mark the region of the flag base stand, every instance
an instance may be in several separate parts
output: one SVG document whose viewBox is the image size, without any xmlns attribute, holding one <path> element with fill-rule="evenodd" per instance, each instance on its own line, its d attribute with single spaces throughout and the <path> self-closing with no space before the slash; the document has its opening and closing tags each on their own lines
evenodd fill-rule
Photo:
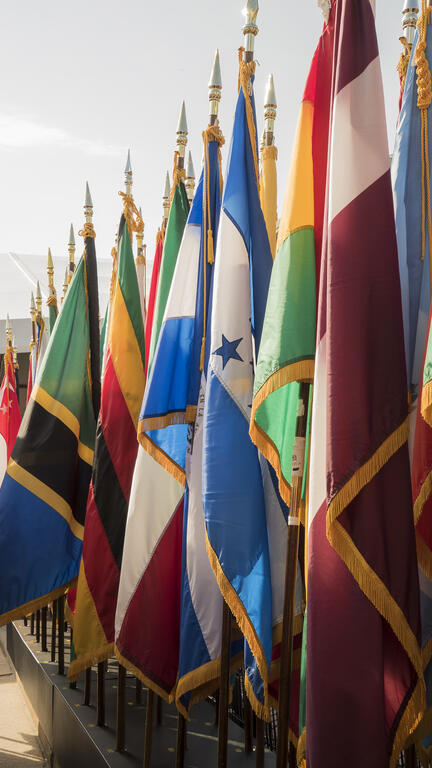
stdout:
<svg viewBox="0 0 432 768">
<path fill-rule="evenodd" d="M 6 636 L 8 653 L 29 704 L 38 722 L 39 735 L 47 758 L 63 768 L 74 768 L 78 765 L 96 768 L 118 768 L 120 759 L 129 768 L 142 768 L 143 762 L 147 691 L 143 685 L 142 705 L 136 705 L 136 679 L 128 674 L 125 681 L 126 721 L 125 748 L 123 753 L 116 752 L 116 733 L 118 666 L 115 660 L 110 660 L 105 675 L 105 727 L 96 727 L 96 696 L 92 694 L 90 706 L 84 706 L 85 672 L 80 676 L 75 690 L 71 689 L 65 677 L 58 674 L 57 664 L 50 661 L 50 652 L 43 653 L 23 621 L 8 625 Z M 185 754 L 185 765 L 216 766 L 218 729 L 214 722 L 214 706 L 205 700 L 193 708 L 187 728 L 187 746 Z M 152 765 L 174 768 L 176 759 L 177 713 L 175 706 L 164 703 L 162 723 L 152 728 Z M 255 768 L 255 753 L 244 753 L 244 733 L 242 728 L 230 720 L 228 728 L 228 768 Z M 265 768 L 275 768 L 275 754 L 265 750 Z M 65 637 L 65 661 L 67 666 L 70 650 L 68 633 Z M 95 667 L 91 672 L 91 686 L 94 693 L 97 687 Z"/>
</svg>

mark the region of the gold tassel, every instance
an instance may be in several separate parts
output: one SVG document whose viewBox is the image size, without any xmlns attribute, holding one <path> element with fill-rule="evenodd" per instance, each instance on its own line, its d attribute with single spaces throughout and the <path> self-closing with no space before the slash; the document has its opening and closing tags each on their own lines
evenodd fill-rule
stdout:
<svg viewBox="0 0 432 768">
<path fill-rule="evenodd" d="M 201 350 L 200 357 L 200 371 L 203 371 L 204 367 L 205 347 L 205 343 L 206 339 L 204 335 L 202 338 Z"/>
<path fill-rule="evenodd" d="M 212 230 L 213 229 L 209 228 L 207 233 L 208 241 L 207 247 L 208 263 L 213 265 L 214 261 L 214 246 Z"/>
</svg>

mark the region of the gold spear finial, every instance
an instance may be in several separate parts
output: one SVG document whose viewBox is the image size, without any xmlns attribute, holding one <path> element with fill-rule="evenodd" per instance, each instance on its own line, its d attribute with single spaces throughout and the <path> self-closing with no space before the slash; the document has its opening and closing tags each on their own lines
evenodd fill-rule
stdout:
<svg viewBox="0 0 432 768">
<path fill-rule="evenodd" d="M 89 188 L 88 182 L 86 182 L 86 191 L 84 208 L 85 220 L 87 224 L 92 226 L 93 209 L 93 205 L 91 196 Z"/>
<path fill-rule="evenodd" d="M 63 285 L 63 289 L 62 304 L 63 302 L 65 297 L 68 289 L 69 281 L 68 282 L 69 272 L 68 267 L 66 267 Z"/>
<path fill-rule="evenodd" d="M 169 173 L 167 170 L 166 176 L 164 193 L 163 198 L 163 210 L 164 226 L 166 227 L 168 219 L 170 207 L 170 192 L 171 194 L 170 185 Z"/>
<path fill-rule="evenodd" d="M 68 282 L 70 283 L 73 273 L 75 269 L 75 249 L 76 251 L 74 232 L 73 224 L 71 222 L 70 228 L 70 232 L 68 245 L 69 265 L 68 278 Z"/>
<path fill-rule="evenodd" d="M 42 307 L 42 298 L 40 286 L 39 281 L 37 281 L 36 290 L 36 303 L 37 313 L 41 315 Z"/>
<path fill-rule="evenodd" d="M 130 153 L 130 149 L 128 150 L 127 161 L 124 172 L 125 174 L 125 184 L 126 194 L 130 197 L 132 194 L 133 177 L 131 164 Z"/>
<path fill-rule="evenodd" d="M 216 50 L 213 67 L 208 86 L 209 88 L 210 115 L 209 122 L 211 126 L 217 123 L 219 105 L 221 98 L 222 84 L 219 55 L 219 51 Z"/>
<path fill-rule="evenodd" d="M 243 13 L 246 19 L 243 29 L 243 34 L 245 38 L 245 53 L 244 57 L 246 62 L 253 60 L 254 52 L 254 40 L 259 30 L 256 21 L 259 8 L 258 0 L 247 0 Z"/>
<path fill-rule="evenodd" d="M 402 12 L 402 36 L 400 39 L 401 43 L 408 45 L 410 51 L 414 40 L 414 39 L 419 9 L 417 0 L 405 0 Z M 430 0 L 428 5 L 431 5 Z"/>
<path fill-rule="evenodd" d="M 264 110 L 265 127 L 264 132 L 264 142 L 265 146 L 271 146 L 274 141 L 274 127 L 277 110 L 277 103 L 274 85 L 273 75 L 270 73 L 267 85 L 265 97 Z"/>
<path fill-rule="evenodd" d="M 6 324 L 5 328 L 6 334 L 6 339 L 8 343 L 11 343 L 12 337 L 12 329 L 9 314 L 7 314 L 6 319 Z"/>
<path fill-rule="evenodd" d="M 141 229 L 137 229 L 136 235 L 137 245 L 137 253 L 136 264 L 145 264 L 145 251 L 146 247 L 143 243 L 144 237 L 144 227 Z M 139 211 L 139 216 L 142 222 L 142 210 L 140 206 Z"/>
<path fill-rule="evenodd" d="M 49 288 L 53 290 L 54 288 L 53 275 L 54 277 L 54 270 L 52 257 L 51 250 L 49 247 L 48 249 L 47 266 L 48 282 Z"/>
<path fill-rule="evenodd" d="M 192 202 L 194 196 L 195 182 L 195 173 L 193 164 L 191 151 L 189 151 L 188 156 L 188 160 L 187 164 L 185 184 L 187 196 L 190 203 Z"/>
<path fill-rule="evenodd" d="M 178 169 L 183 170 L 184 168 L 184 161 L 186 146 L 187 145 L 188 131 L 186 116 L 185 106 L 185 102 L 183 100 L 180 115 L 177 130 L 177 139 L 176 141 L 178 149 Z"/>
</svg>

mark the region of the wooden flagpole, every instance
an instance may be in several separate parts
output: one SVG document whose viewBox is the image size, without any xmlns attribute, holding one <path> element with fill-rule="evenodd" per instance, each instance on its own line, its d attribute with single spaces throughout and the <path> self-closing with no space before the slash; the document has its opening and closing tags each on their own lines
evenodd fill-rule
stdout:
<svg viewBox="0 0 432 768">
<path fill-rule="evenodd" d="M 231 611 L 224 599 L 222 621 L 221 656 L 221 668 L 219 698 L 218 739 L 218 768 L 227 768 L 228 719 L 229 695 L 230 661 L 231 631 Z"/>
<path fill-rule="evenodd" d="M 125 748 L 125 710 L 126 676 L 126 670 L 119 662 L 118 667 L 117 703 L 117 704 L 116 747 L 117 751 L 122 752 Z"/>
</svg>

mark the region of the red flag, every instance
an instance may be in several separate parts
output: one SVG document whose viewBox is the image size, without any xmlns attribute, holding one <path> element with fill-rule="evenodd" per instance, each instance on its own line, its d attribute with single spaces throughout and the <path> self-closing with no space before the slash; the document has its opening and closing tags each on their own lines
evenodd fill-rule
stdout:
<svg viewBox="0 0 432 768">
<path fill-rule="evenodd" d="M 14 445 L 21 421 L 21 416 L 17 394 L 15 372 L 13 358 L 13 348 L 8 340 L 4 357 L 5 372 L 0 391 L 0 481 L 2 480 Z"/>
<path fill-rule="evenodd" d="M 326 220 L 322 251 L 312 423 L 309 510 L 306 752 L 308 768 L 380 768 L 397 765 L 399 754 L 424 707 L 424 686 L 420 648 L 419 590 L 407 442 L 408 431 L 407 390 L 399 276 L 382 83 L 373 11 L 369 0 L 334 0 L 332 7 L 335 29 L 332 87 L 332 110 L 326 202 Z"/>
<path fill-rule="evenodd" d="M 149 360 L 151 338 L 155 303 L 160 269 L 163 250 L 164 236 L 165 232 L 163 228 L 158 230 L 156 241 L 156 249 L 152 272 L 145 328 L 145 376 L 147 377 L 148 364 Z"/>
</svg>

